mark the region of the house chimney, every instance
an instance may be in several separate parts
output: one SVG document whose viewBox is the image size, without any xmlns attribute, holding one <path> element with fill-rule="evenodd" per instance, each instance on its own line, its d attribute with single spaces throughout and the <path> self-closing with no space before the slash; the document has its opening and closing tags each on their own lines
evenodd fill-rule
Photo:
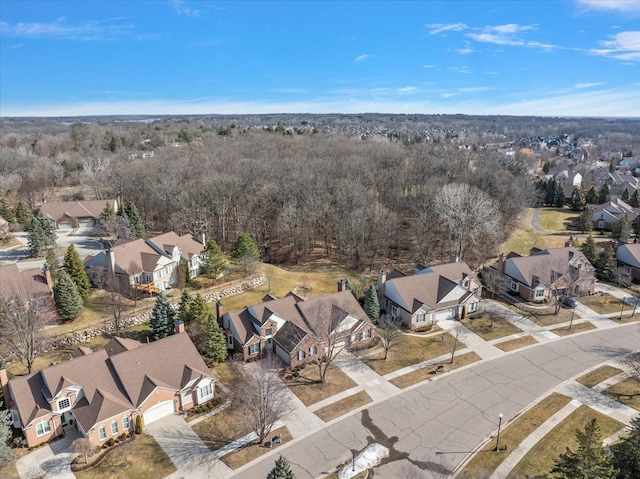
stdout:
<svg viewBox="0 0 640 479">
<path fill-rule="evenodd" d="M 110 248 L 107 252 L 108 257 L 109 261 L 109 266 L 110 270 L 108 270 L 112 273 L 115 273 L 116 269 L 115 252 Z"/>
<path fill-rule="evenodd" d="M 452 263 L 458 263 L 460 260 L 459 256 L 456 254 L 450 254 L 449 258 L 449 262 Z"/>
<path fill-rule="evenodd" d="M 342 280 L 339 280 L 337 284 L 337 288 L 338 292 L 342 292 L 346 290 L 346 285 L 345 281 L 341 279 Z"/>
<path fill-rule="evenodd" d="M 200 242 L 201 244 L 206 246 L 206 243 L 205 232 L 203 231 L 196 234 L 196 241 Z"/>
<path fill-rule="evenodd" d="M 572 245 L 572 243 L 570 239 L 568 240 L 566 240 L 564 244 L 564 247 L 571 247 Z"/>
<path fill-rule="evenodd" d="M 2 388 L 3 394 L 5 401 L 5 406 L 8 407 L 11 398 L 10 397 L 8 389 L 8 375 L 6 370 L 4 364 L 0 364 L 0 384 Z"/>
<path fill-rule="evenodd" d="M 216 303 L 216 313 L 217 319 L 219 324 L 222 325 L 222 318 L 224 314 L 223 304 L 219 299 Z"/>
<path fill-rule="evenodd" d="M 176 320 L 175 323 L 175 334 L 185 333 L 185 326 L 183 321 L 181 320 Z"/>
<path fill-rule="evenodd" d="M 378 285 L 381 285 L 386 282 L 386 274 L 384 270 L 380 270 L 378 276 Z"/>
<path fill-rule="evenodd" d="M 504 269 L 505 265 L 506 257 L 503 253 L 501 253 L 498 258 L 498 263 L 497 268 L 499 277 L 502 278 L 504 274 Z"/>
<path fill-rule="evenodd" d="M 43 271 L 45 280 L 45 282 L 51 291 L 53 291 L 53 283 L 50 270 L 47 264 L 46 263 L 43 267 Z"/>
</svg>

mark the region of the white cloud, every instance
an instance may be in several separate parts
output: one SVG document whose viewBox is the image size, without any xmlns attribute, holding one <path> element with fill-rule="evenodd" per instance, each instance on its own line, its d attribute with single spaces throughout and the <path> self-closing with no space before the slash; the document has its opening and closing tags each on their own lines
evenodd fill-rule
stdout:
<svg viewBox="0 0 640 479">
<path fill-rule="evenodd" d="M 11 24 L 7 22 L 0 22 L 0 36 L 6 36 L 24 38 L 51 38 L 65 40 L 93 41 L 118 39 L 131 33 L 135 28 L 133 24 L 119 23 L 120 19 L 116 19 L 101 21 L 87 21 L 83 23 L 74 25 L 66 24 L 66 19 L 62 17 L 50 23 L 42 22 L 22 22 Z"/>
<path fill-rule="evenodd" d="M 466 36 L 478 42 L 500 45 L 515 46 L 522 46 L 544 48 L 553 48 L 553 45 L 545 44 L 538 42 L 531 42 L 523 40 L 520 34 L 534 30 L 534 26 L 530 25 L 504 24 L 505 25 L 486 26 L 480 29 L 478 33 L 474 32 L 467 33 Z"/>
<path fill-rule="evenodd" d="M 460 67 L 454 66 L 452 67 L 448 67 L 449 70 L 458 73 L 465 74 L 469 74 L 471 73 L 471 69 L 467 66 Z"/>
<path fill-rule="evenodd" d="M 417 87 L 413 86 L 408 86 L 404 87 L 398 88 L 397 87 L 396 92 L 403 94 L 409 94 L 418 92 L 419 90 Z"/>
<path fill-rule="evenodd" d="M 466 48 L 457 49 L 456 52 L 460 54 L 465 55 L 473 53 L 474 51 L 473 49 L 469 47 L 464 47 Z"/>
<path fill-rule="evenodd" d="M 187 6 L 185 0 L 169 0 L 169 4 L 173 7 L 174 11 L 178 14 L 188 16 L 186 17 L 198 18 L 201 16 L 200 11 L 194 8 Z"/>
<path fill-rule="evenodd" d="M 640 0 L 576 0 L 576 3 L 591 10 L 617 11 L 623 13 L 640 13 Z"/>
<path fill-rule="evenodd" d="M 432 65 L 426 64 L 421 67 L 428 69 L 433 68 L 436 66 Z"/>
<path fill-rule="evenodd" d="M 627 31 L 614 34 L 611 40 L 600 41 L 600 43 L 603 48 L 597 49 L 592 49 L 590 53 L 614 58 L 626 61 L 640 61 L 640 31 Z"/>
<path fill-rule="evenodd" d="M 23 47 L 23 43 L 19 43 L 11 46 L 3 47 L 2 50 L 8 50 L 17 49 Z"/>
<path fill-rule="evenodd" d="M 436 35 L 442 33 L 449 31 L 463 31 L 469 28 L 465 23 L 461 23 L 457 23 L 441 24 L 427 24 L 426 27 L 429 31 L 427 35 L 428 36 Z"/>
<path fill-rule="evenodd" d="M 577 89 L 593 88 L 594 87 L 603 85 L 607 84 L 604 82 L 594 82 L 590 83 L 579 83 L 574 85 L 574 88 Z"/>
<path fill-rule="evenodd" d="M 361 55 L 355 58 L 353 62 L 355 64 L 360 63 L 372 57 L 373 57 L 373 55 L 365 54 L 363 55 Z"/>
</svg>

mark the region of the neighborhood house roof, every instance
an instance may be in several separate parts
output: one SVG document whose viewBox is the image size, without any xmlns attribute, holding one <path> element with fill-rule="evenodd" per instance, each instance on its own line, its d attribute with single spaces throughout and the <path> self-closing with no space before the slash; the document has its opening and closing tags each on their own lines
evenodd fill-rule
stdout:
<svg viewBox="0 0 640 479">
<path fill-rule="evenodd" d="M 51 290 L 41 269 L 32 269 L 20 271 L 15 263 L 10 265 L 0 266 L 0 297 L 6 297 L 15 294 L 23 295 L 28 294 L 31 298 L 43 295 L 51 295 Z"/>
<path fill-rule="evenodd" d="M 635 243 L 633 244 L 627 244 L 619 246 L 616 251 L 616 258 L 617 260 L 635 268 L 640 269 L 640 243 Z"/>
<path fill-rule="evenodd" d="M 91 218 L 95 219 L 99 218 L 107 203 L 108 203 L 117 210 L 117 200 L 112 199 L 108 200 L 95 200 L 71 202 L 58 202 L 44 203 L 40 209 L 43 215 L 55 221 L 65 216 L 72 218 Z"/>
</svg>

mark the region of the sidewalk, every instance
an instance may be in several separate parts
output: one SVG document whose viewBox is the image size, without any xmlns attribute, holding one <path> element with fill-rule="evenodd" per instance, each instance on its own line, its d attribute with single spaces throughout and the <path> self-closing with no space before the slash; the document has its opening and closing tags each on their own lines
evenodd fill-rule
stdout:
<svg viewBox="0 0 640 479">
<path fill-rule="evenodd" d="M 458 327 L 461 331 L 461 333 L 457 339 L 468 347 L 466 348 L 473 350 L 481 359 L 486 360 L 494 359 L 498 357 L 502 356 L 506 353 L 483 339 L 458 321 L 446 320 L 438 322 L 438 326 L 443 330 L 455 337 Z"/>
<path fill-rule="evenodd" d="M 367 392 L 373 401 L 379 401 L 395 395 L 400 392 L 399 388 L 392 384 L 384 377 L 380 375 L 368 366 L 361 360 L 351 353 L 345 350 L 343 350 L 334 361 L 334 364 L 352 379 L 359 386 Z"/>
<path fill-rule="evenodd" d="M 558 335 L 549 331 L 544 327 L 540 326 L 534 322 L 493 300 L 485 300 L 485 308 L 498 311 L 511 323 L 518 328 L 534 337 L 539 343 L 545 343 L 559 338 Z"/>
</svg>

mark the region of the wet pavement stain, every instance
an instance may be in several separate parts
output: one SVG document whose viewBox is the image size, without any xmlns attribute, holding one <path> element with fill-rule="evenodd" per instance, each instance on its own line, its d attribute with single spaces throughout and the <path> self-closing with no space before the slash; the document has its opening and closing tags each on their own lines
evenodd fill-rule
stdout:
<svg viewBox="0 0 640 479">
<path fill-rule="evenodd" d="M 388 457 L 384 458 L 381 462 L 378 467 L 392 462 L 405 460 L 421 470 L 434 472 L 443 476 L 451 475 L 452 471 L 438 463 L 427 461 L 419 461 L 409 458 L 409 454 L 395 449 L 395 445 L 399 439 L 397 436 L 389 437 L 377 426 L 373 422 L 368 409 L 363 409 L 361 423 L 372 435 L 367 437 L 368 445 L 375 443 L 380 444 L 388 448 L 390 452 Z M 360 451 L 351 450 L 354 455 Z"/>
</svg>

